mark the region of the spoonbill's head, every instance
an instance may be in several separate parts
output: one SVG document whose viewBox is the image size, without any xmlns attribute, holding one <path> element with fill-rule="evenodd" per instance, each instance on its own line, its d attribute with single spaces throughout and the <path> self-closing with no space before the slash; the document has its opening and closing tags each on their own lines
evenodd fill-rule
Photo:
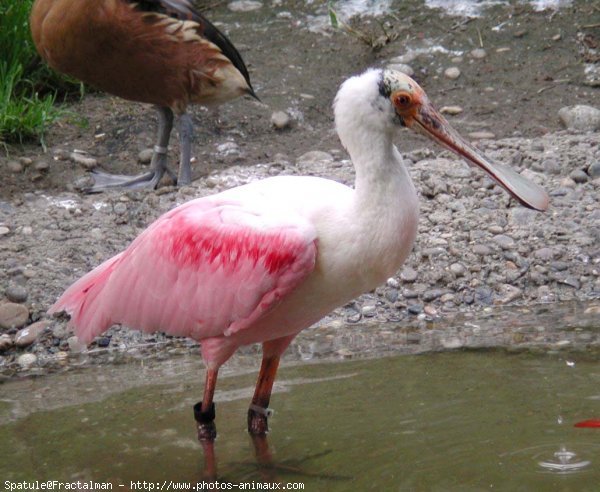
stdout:
<svg viewBox="0 0 600 492">
<path fill-rule="evenodd" d="M 349 79 L 343 84 L 336 99 L 335 110 L 338 127 L 342 126 L 352 115 L 364 123 L 385 131 L 393 127 L 402 126 L 410 128 L 426 136 L 455 153 L 471 164 L 480 168 L 509 193 L 526 207 L 542 211 L 547 209 L 549 200 L 547 194 L 541 187 L 525 178 L 508 167 L 498 163 L 493 163 L 457 133 L 430 102 L 423 89 L 411 78 L 403 73 L 387 69 L 381 70 L 371 69 L 360 75 Z"/>
</svg>

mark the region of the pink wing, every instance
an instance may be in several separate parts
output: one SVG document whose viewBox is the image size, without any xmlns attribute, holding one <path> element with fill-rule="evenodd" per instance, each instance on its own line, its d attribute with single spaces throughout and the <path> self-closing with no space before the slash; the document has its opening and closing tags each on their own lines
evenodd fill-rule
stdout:
<svg viewBox="0 0 600 492">
<path fill-rule="evenodd" d="M 50 309 L 50 313 L 64 310 L 69 313 L 77 335 L 85 344 L 117 322 L 147 332 L 162 331 L 175 335 L 187 336 L 199 340 L 224 334 L 229 335 L 250 325 L 296 287 L 314 268 L 317 253 L 315 229 L 302 217 L 285 218 L 245 207 L 241 204 L 212 197 L 189 202 L 165 214 L 135 239 L 125 251 L 108 260 L 73 284 Z"/>
</svg>

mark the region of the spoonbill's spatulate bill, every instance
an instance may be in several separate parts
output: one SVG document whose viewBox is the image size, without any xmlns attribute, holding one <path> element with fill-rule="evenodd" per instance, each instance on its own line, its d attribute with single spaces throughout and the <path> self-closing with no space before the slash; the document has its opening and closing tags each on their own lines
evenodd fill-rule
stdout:
<svg viewBox="0 0 600 492">
<path fill-rule="evenodd" d="M 111 258 L 72 285 L 49 311 L 68 311 L 79 339 L 87 343 L 116 322 L 147 332 L 158 330 L 199 340 L 207 372 L 203 401 L 195 407 L 200 439 L 211 440 L 215 434 L 213 397 L 219 368 L 241 345 L 262 342 L 263 360 L 248 417 L 248 430 L 257 436 L 266 432 L 269 400 L 280 357 L 295 336 L 335 308 L 372 289 L 397 272 L 411 250 L 416 235 L 418 219 L 418 196 L 393 140 L 402 126 L 417 129 L 482 169 L 524 205 L 539 210 L 547 209 L 548 197 L 542 189 L 506 167 L 491 163 L 458 135 L 430 103 L 422 89 L 409 77 L 396 71 L 371 69 L 342 83 L 334 104 L 336 126 L 341 142 L 350 154 L 357 174 L 354 189 L 334 181 L 313 177 L 277 176 L 186 203 L 163 215 L 139 235 L 126 250 Z"/>
<path fill-rule="evenodd" d="M 155 188 L 165 172 L 176 178 L 167 166 L 167 148 L 175 114 L 179 115 L 180 161 L 177 183 L 181 185 L 189 184 L 191 180 L 190 158 L 193 129 L 192 118 L 185 112 L 188 104 L 216 105 L 246 94 L 256 97 L 252 88 L 247 68 L 235 47 L 217 28 L 201 15 L 192 0 L 36 0 L 32 8 L 30 23 L 34 43 L 42 58 L 53 68 L 109 93 L 130 100 L 153 104 L 158 109 L 158 136 L 153 155 L 151 172 L 138 176 L 120 176 L 95 172 L 95 186 L 86 191 L 97 192 L 116 187 Z"/>
</svg>

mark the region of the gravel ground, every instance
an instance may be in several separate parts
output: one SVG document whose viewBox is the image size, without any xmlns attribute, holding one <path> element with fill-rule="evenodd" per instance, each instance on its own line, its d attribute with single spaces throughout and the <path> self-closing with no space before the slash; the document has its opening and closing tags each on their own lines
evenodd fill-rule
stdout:
<svg viewBox="0 0 600 492">
<path fill-rule="evenodd" d="M 492 158 L 506 162 L 546 188 L 551 196 L 551 208 L 545 213 L 537 213 L 519 206 L 480 172 L 455 159 L 450 153 L 421 148 L 404 155 L 421 196 L 421 215 L 418 238 L 413 252 L 402 270 L 381 287 L 336 310 L 316 329 L 308 330 L 297 347 L 321 332 L 327 341 L 337 333 L 372 335 L 377 341 L 372 349 L 383 353 L 392 342 L 384 339 L 398 327 L 403 327 L 403 341 L 425 349 L 471 346 L 493 345 L 494 332 L 488 327 L 484 331 L 458 334 L 450 330 L 435 340 L 419 345 L 432 334 L 431 329 L 464 315 L 488 319 L 495 313 L 504 312 L 501 325 L 510 327 L 524 315 L 522 310 L 498 311 L 499 307 L 544 305 L 552 313 L 537 325 L 549 326 L 563 323 L 559 302 L 586 301 L 579 314 L 600 321 L 600 304 L 592 302 L 600 297 L 600 133 L 580 133 L 564 131 L 533 139 L 481 140 L 476 144 Z M 311 151 L 296 159 L 280 154 L 270 161 L 250 166 L 232 166 L 182 189 L 164 187 L 155 192 L 115 192 L 92 196 L 68 193 L 48 197 L 41 190 L 0 204 L 2 215 L 0 272 L 5 298 L 0 305 L 0 374 L 7 378 L 18 374 L 38 374 L 74 366 L 118 361 L 128 357 L 158 357 L 197 350 L 196 343 L 159 334 L 149 335 L 114 327 L 91 344 L 88 353 L 68 329 L 64 318 L 46 318 L 45 311 L 73 280 L 122 249 L 156 217 L 184 201 L 276 174 L 320 175 L 352 184 L 353 168 L 342 152 L 333 148 L 331 152 Z M 350 342 L 346 348 L 335 344 L 338 355 L 345 356 L 358 352 Z M 556 344 L 561 340 L 538 333 L 538 340 Z M 597 336 L 583 340 L 592 345 L 600 342 Z M 471 335 L 480 335 L 478 340 L 464 343 Z"/>
</svg>

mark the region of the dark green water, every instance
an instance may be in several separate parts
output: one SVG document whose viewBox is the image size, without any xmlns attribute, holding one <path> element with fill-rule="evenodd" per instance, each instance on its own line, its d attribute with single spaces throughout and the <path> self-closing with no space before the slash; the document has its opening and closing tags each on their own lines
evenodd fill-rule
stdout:
<svg viewBox="0 0 600 492">
<path fill-rule="evenodd" d="M 590 356 L 507 354 L 503 352 L 457 352 L 434 355 L 406 356 L 338 363 L 301 365 L 282 369 L 272 405 L 276 412 L 271 421 L 270 445 L 274 466 L 270 471 L 257 464 L 252 443 L 245 430 L 246 409 L 256 374 L 221 378 L 217 399 L 217 423 L 219 434 L 215 447 L 219 481 L 235 483 L 276 477 L 281 483 L 302 482 L 308 491 L 334 490 L 467 491 L 475 490 L 548 491 L 596 491 L 600 489 L 600 429 L 573 428 L 574 422 L 600 416 L 600 363 Z M 191 407 L 202 391 L 198 360 L 154 384 L 151 374 L 147 385 L 119 392 L 133 375 L 146 369 L 124 366 L 109 373 L 102 367 L 87 371 L 88 383 L 79 382 L 69 391 L 71 374 L 1 385 L 0 465 L 1 480 L 83 480 L 110 481 L 129 491 L 131 480 L 196 482 L 202 479 L 204 463 L 203 450 L 196 440 Z M 36 410 L 34 402 L 16 409 L 11 397 L 24 392 L 32 399 L 52 401 L 54 392 L 99 401 L 62 406 L 51 410 Z M 553 465 L 575 468 L 571 472 L 552 470 Z"/>
</svg>

